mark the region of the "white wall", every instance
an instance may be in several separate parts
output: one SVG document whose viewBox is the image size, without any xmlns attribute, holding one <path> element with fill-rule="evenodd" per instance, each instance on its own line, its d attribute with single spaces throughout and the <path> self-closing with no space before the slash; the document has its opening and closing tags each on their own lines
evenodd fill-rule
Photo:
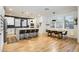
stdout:
<svg viewBox="0 0 79 59">
<path fill-rule="evenodd" d="M 39 26 L 39 34 L 45 34 L 46 30 L 46 20 L 45 22 L 46 18 L 47 17 L 41 16 L 40 15 L 39 22 L 40 23 L 42 24 L 40 25 Z"/>
<path fill-rule="evenodd" d="M 77 40 L 79 44 L 79 6 L 78 8 L 78 26 L 77 33 L 78 31 Z"/>
<path fill-rule="evenodd" d="M 0 6 L 0 15 L 4 16 L 5 14 L 4 7 L 2 6 Z"/>
</svg>

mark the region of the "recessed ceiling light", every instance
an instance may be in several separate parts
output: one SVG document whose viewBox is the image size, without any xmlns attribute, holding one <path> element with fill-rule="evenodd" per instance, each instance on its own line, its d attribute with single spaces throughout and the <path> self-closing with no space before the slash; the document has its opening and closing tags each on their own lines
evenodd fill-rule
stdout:
<svg viewBox="0 0 79 59">
<path fill-rule="evenodd" d="M 9 11 L 12 11 L 14 9 L 10 8 L 9 7 Z"/>
<path fill-rule="evenodd" d="M 27 16 L 30 12 L 26 12 Z"/>
<path fill-rule="evenodd" d="M 52 14 L 55 14 L 55 12 L 52 12 Z"/>
</svg>

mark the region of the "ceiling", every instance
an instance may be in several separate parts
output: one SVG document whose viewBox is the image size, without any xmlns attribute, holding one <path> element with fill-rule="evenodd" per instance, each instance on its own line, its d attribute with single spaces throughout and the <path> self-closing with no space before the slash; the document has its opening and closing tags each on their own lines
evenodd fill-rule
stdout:
<svg viewBox="0 0 79 59">
<path fill-rule="evenodd" d="M 5 7 L 5 11 L 6 15 L 17 16 L 26 17 L 30 17 L 41 16 L 39 15 L 43 16 L 48 15 L 52 15 L 54 11 L 56 14 L 61 14 L 70 12 L 75 11 L 77 11 L 77 7 L 75 6 L 5 6 L 4 9 Z"/>
</svg>

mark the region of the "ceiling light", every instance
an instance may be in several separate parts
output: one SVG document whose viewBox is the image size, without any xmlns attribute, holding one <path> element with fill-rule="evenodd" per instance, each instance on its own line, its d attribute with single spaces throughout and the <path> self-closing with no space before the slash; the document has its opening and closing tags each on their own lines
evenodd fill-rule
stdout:
<svg viewBox="0 0 79 59">
<path fill-rule="evenodd" d="M 30 12 L 26 12 L 27 15 L 31 13 Z"/>
<path fill-rule="evenodd" d="M 46 11 L 50 9 L 49 8 L 45 8 Z"/>
<path fill-rule="evenodd" d="M 14 9 L 10 8 L 9 7 L 9 11 L 12 11 Z"/>
<path fill-rule="evenodd" d="M 52 12 L 53 19 L 55 22 L 56 17 L 56 13 L 54 12 Z"/>
<path fill-rule="evenodd" d="M 52 14 L 55 14 L 55 12 L 52 12 Z"/>
</svg>

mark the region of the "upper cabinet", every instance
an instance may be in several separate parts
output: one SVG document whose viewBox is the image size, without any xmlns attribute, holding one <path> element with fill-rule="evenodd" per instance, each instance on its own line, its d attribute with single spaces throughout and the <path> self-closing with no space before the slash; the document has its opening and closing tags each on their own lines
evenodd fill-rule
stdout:
<svg viewBox="0 0 79 59">
<path fill-rule="evenodd" d="M 22 27 L 27 27 L 28 25 L 28 21 L 26 19 L 22 19 L 21 21 Z"/>
<path fill-rule="evenodd" d="M 5 11 L 3 6 L 0 6 L 0 15 L 4 16 L 5 15 Z"/>
<path fill-rule="evenodd" d="M 23 18 L 25 19 L 18 17 L 6 16 L 5 18 L 7 22 L 6 21 L 7 25 L 7 28 L 24 28 L 28 27 L 28 19 Z"/>
<path fill-rule="evenodd" d="M 19 18 L 15 18 L 15 27 L 20 27 L 21 25 L 21 19 Z"/>
<path fill-rule="evenodd" d="M 7 27 L 10 28 L 14 28 L 15 26 L 14 21 L 14 17 L 5 17 L 5 18 L 7 22 L 5 23 L 7 23 Z"/>
<path fill-rule="evenodd" d="M 14 25 L 14 18 L 12 17 L 6 17 L 7 23 L 7 25 Z"/>
</svg>

